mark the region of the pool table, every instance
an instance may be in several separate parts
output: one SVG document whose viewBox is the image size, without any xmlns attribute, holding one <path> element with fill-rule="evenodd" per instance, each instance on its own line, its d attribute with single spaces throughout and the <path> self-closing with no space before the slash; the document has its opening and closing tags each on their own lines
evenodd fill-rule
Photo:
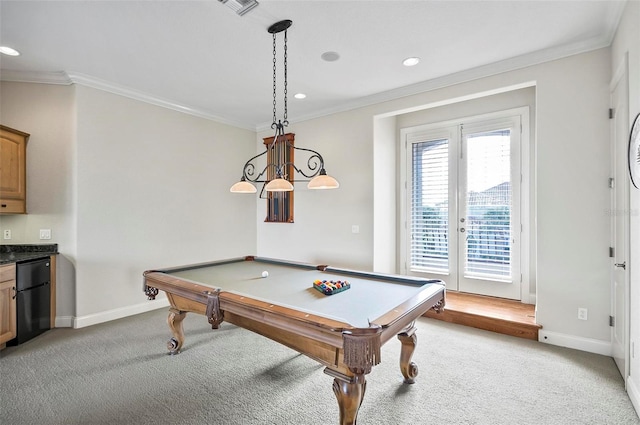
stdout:
<svg viewBox="0 0 640 425">
<path fill-rule="evenodd" d="M 168 323 L 173 335 L 167 344 L 170 354 L 178 354 L 184 343 L 183 321 L 188 311 L 205 315 L 214 330 L 225 321 L 267 337 L 310 357 L 325 366 L 324 372 L 334 378 L 333 388 L 339 407 L 341 425 L 354 424 L 367 386 L 365 377 L 381 360 L 380 347 L 396 334 L 401 343 L 400 369 L 406 383 L 413 383 L 418 371 L 417 366 L 411 360 L 416 344 L 414 321 L 432 308 L 439 312 L 445 305 L 445 287 L 443 281 L 356 271 L 326 266 L 249 256 L 219 261 L 144 272 L 144 290 L 149 299 L 154 299 L 160 290 L 165 292 L 170 303 Z M 319 281 L 349 282 L 349 289 L 328 295 L 313 287 L 313 282 Z"/>
</svg>

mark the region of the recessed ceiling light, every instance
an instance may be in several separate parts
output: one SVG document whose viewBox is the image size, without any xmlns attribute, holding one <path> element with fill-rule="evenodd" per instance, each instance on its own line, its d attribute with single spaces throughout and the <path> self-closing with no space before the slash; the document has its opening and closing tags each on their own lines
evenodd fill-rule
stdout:
<svg viewBox="0 0 640 425">
<path fill-rule="evenodd" d="M 10 47 L 4 46 L 0 46 L 0 53 L 11 56 L 19 56 L 20 54 L 20 52 Z"/>
<path fill-rule="evenodd" d="M 417 65 L 420 61 L 420 58 L 416 57 L 410 57 L 408 58 L 407 58 L 403 61 L 403 65 L 409 67 Z"/>
<path fill-rule="evenodd" d="M 331 62 L 337 61 L 340 57 L 340 55 L 336 52 L 330 51 L 322 54 L 321 57 L 324 61 Z"/>
<path fill-rule="evenodd" d="M 306 98 L 306 94 L 302 93 L 298 93 L 293 96 L 297 99 L 302 99 Z"/>
</svg>

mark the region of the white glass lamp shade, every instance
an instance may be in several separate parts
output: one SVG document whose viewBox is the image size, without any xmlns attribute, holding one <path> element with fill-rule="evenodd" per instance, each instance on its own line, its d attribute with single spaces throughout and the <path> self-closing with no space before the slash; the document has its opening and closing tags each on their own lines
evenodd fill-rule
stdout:
<svg viewBox="0 0 640 425">
<path fill-rule="evenodd" d="M 276 192 L 293 191 L 294 189 L 293 185 L 287 180 L 282 178 L 277 178 L 270 181 L 265 187 L 265 191 L 272 192 Z"/>
<path fill-rule="evenodd" d="M 321 172 L 318 176 L 314 177 L 308 184 L 308 189 L 319 189 L 317 190 L 326 189 L 334 189 L 339 187 L 339 182 L 334 178 L 330 176 L 323 172 Z"/>
<path fill-rule="evenodd" d="M 235 193 L 256 193 L 257 191 L 256 187 L 250 183 L 243 179 L 243 180 L 240 181 L 236 183 L 230 188 L 230 192 Z"/>
</svg>

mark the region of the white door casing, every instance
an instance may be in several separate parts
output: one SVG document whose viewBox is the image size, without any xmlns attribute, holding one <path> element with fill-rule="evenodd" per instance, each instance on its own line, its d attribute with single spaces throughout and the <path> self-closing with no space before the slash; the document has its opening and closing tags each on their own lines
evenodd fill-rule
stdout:
<svg viewBox="0 0 640 425">
<path fill-rule="evenodd" d="M 406 151 L 402 158 L 401 169 L 404 185 L 400 214 L 405 220 L 401 228 L 401 273 L 441 279 L 447 283 L 447 289 L 514 299 L 528 301 L 528 279 L 522 279 L 521 270 L 528 270 L 528 266 L 520 263 L 528 258 L 528 225 L 521 225 L 521 211 L 526 212 L 528 207 L 528 141 L 529 109 L 525 107 L 433 124 L 401 129 L 401 136 Z M 494 238 L 493 226 L 502 226 L 500 237 Z M 491 244 L 499 247 L 498 251 L 487 250 L 487 238 Z M 503 175 L 495 176 L 492 168 L 502 168 Z M 502 199 L 508 191 L 511 200 L 505 203 Z M 486 202 L 475 202 L 481 197 L 491 198 Z M 492 219 L 495 214 L 507 220 Z M 490 147 L 497 144 L 503 146 L 496 149 Z M 505 266 L 498 264 L 502 258 Z M 414 181 L 421 174 L 422 179 Z"/>
<path fill-rule="evenodd" d="M 630 186 L 627 161 L 629 128 L 628 89 L 628 63 L 625 55 L 611 83 L 611 111 L 610 115 L 612 167 L 610 218 L 611 216 L 611 246 L 613 250 L 611 257 L 611 306 L 612 328 L 611 336 L 612 346 L 612 355 L 619 370 L 625 381 L 629 374 L 629 340 L 628 333 L 629 276 L 628 267 L 630 211 L 629 200 L 629 194 Z"/>
</svg>

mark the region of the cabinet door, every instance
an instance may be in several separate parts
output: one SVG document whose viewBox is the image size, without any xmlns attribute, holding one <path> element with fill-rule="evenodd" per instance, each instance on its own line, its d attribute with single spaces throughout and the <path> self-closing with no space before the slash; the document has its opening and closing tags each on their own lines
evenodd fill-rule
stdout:
<svg viewBox="0 0 640 425">
<path fill-rule="evenodd" d="M 0 348 L 4 348 L 6 342 L 16 337 L 16 302 L 15 298 L 16 292 L 15 283 L 15 279 L 6 281 L 0 283 Z"/>
<path fill-rule="evenodd" d="M 25 133 L 4 126 L 0 126 L 0 199 L 5 200 L 25 200 L 26 196 L 26 146 L 29 135 Z"/>
</svg>

